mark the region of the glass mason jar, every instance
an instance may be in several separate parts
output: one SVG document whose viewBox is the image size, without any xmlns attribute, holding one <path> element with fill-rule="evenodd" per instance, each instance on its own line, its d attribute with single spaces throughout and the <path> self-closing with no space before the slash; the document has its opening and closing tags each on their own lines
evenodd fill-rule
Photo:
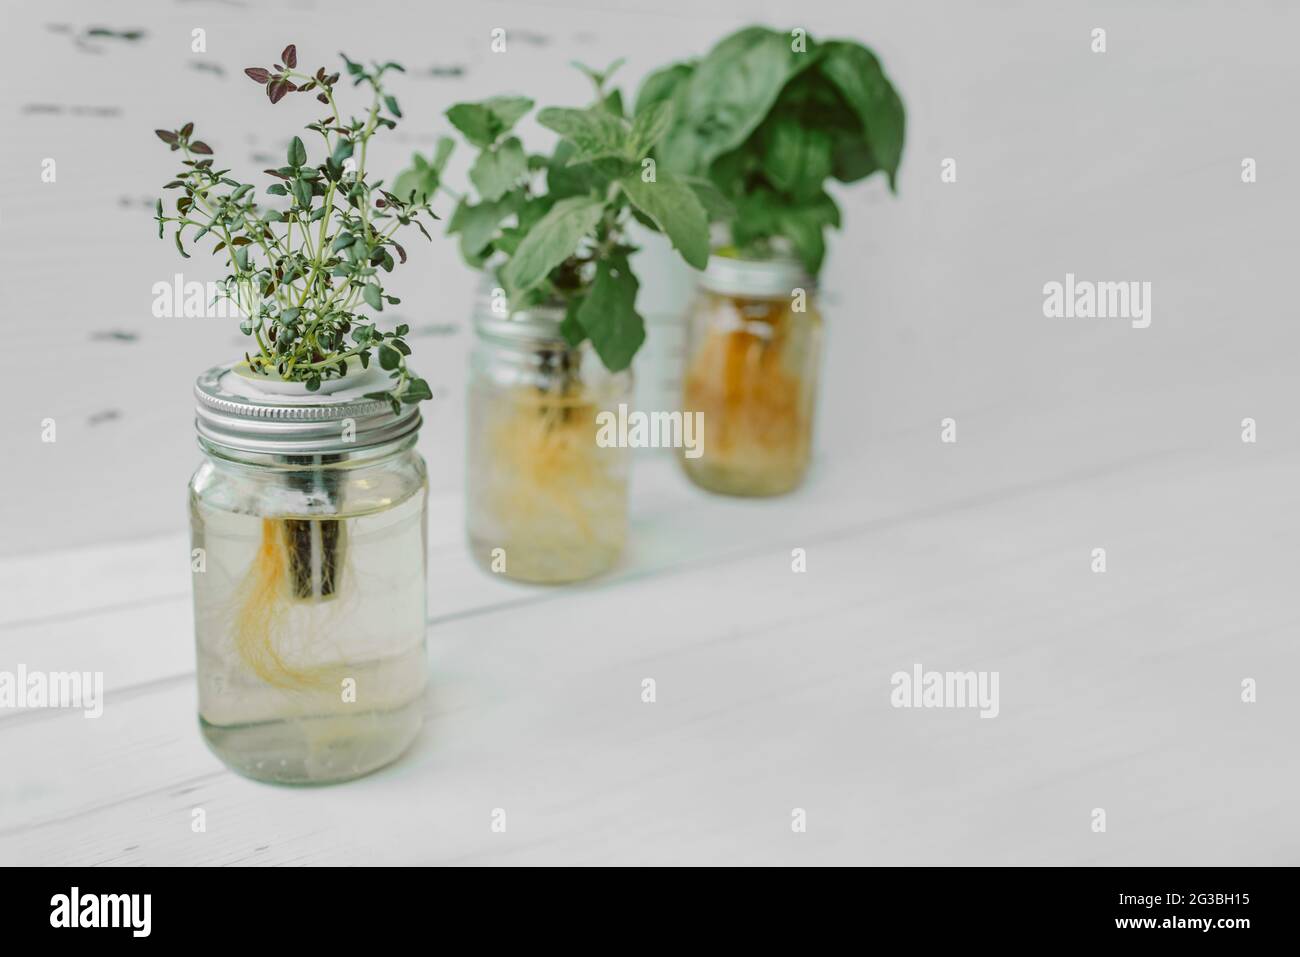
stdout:
<svg viewBox="0 0 1300 957">
<path fill-rule="evenodd" d="M 320 784 L 356 778 L 393 761 L 407 749 L 421 727 L 426 676 L 426 469 L 414 446 L 421 418 L 414 405 L 394 415 L 386 401 L 363 398 L 362 393 L 385 388 L 386 378 L 362 371 L 322 384 L 322 395 L 257 381 L 229 367 L 217 367 L 196 380 L 197 430 L 204 455 L 189 488 L 200 727 L 208 746 L 231 768 L 251 778 L 284 784 Z"/>
<path fill-rule="evenodd" d="M 565 309 L 557 305 L 507 313 L 494 311 L 489 293 L 480 297 L 474 316 L 476 337 L 471 359 L 468 402 L 467 465 L 467 531 L 471 551 L 483 568 L 516 580 L 539 583 L 568 583 L 598 575 L 614 565 L 626 541 L 630 449 L 597 444 L 598 415 L 630 400 L 632 372 L 608 373 L 588 343 L 572 349 L 559 332 Z"/>
<path fill-rule="evenodd" d="M 714 492 L 739 496 L 770 496 L 796 489 L 805 476 L 811 456 L 812 427 L 822 336 L 822 320 L 817 306 L 815 282 L 795 260 L 737 260 L 714 254 L 702 276 L 687 319 L 686 371 L 683 380 L 683 411 L 703 413 L 704 446 L 695 457 L 679 456 L 687 476 L 698 486 Z"/>
</svg>

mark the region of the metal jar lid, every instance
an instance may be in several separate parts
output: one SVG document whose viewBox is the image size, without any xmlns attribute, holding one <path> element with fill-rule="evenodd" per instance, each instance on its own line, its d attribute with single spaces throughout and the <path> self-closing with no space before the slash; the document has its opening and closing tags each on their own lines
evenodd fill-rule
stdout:
<svg viewBox="0 0 1300 957">
<path fill-rule="evenodd" d="M 279 395 L 259 387 L 255 378 L 236 371 L 236 364 L 211 368 L 198 377 L 195 384 L 197 433 L 205 442 L 238 452 L 307 455 L 342 453 L 393 442 L 415 434 L 422 423 L 417 405 L 403 405 L 400 414 L 395 415 L 387 400 L 363 398 L 365 392 L 385 391 L 389 380 L 377 369 L 351 373 L 344 379 L 325 382 L 322 388 L 334 387 L 332 391 Z"/>
<path fill-rule="evenodd" d="M 566 311 L 564 304 L 558 302 L 510 311 L 502 290 L 486 284 L 480 287 L 474 310 L 474 324 L 477 334 L 490 338 L 521 342 L 563 341 L 561 327 Z"/>
<path fill-rule="evenodd" d="M 700 283 L 704 288 L 721 294 L 754 298 L 788 298 L 796 287 L 813 292 L 816 288 L 816 279 L 810 276 L 798 260 L 784 257 L 758 260 L 733 258 L 715 253 L 709 259 L 706 270 L 701 274 Z"/>
</svg>

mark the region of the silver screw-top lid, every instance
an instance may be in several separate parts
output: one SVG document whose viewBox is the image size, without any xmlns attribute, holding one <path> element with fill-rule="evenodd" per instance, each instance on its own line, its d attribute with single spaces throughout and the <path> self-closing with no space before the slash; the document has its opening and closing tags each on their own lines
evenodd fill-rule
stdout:
<svg viewBox="0 0 1300 957">
<path fill-rule="evenodd" d="M 763 260 L 733 258 L 714 253 L 699 281 L 704 288 L 721 294 L 754 298 L 788 298 L 796 287 L 811 292 L 816 290 L 816 279 L 808 274 L 800 262 L 792 257 L 777 257 Z"/>
<path fill-rule="evenodd" d="M 544 342 L 563 341 L 561 326 L 567 310 L 562 301 L 511 311 L 504 290 L 486 278 L 479 288 L 474 310 L 474 324 L 477 334 L 491 338 L 523 342 Z"/>
<path fill-rule="evenodd" d="M 341 379 L 323 380 L 319 392 L 309 393 L 298 384 L 281 382 L 248 372 L 243 362 L 209 369 L 196 379 L 196 431 L 205 442 L 239 452 L 305 455 L 343 453 L 393 442 L 416 433 L 422 423 L 417 405 L 404 405 L 396 416 L 387 400 L 364 398 L 364 393 L 386 391 L 391 381 L 378 368 L 355 369 Z"/>
</svg>

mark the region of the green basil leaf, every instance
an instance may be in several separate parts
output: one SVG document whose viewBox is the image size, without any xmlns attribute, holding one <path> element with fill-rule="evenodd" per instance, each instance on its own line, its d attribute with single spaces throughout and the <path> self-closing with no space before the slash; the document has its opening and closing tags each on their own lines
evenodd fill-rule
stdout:
<svg viewBox="0 0 1300 957">
<path fill-rule="evenodd" d="M 775 117 L 761 127 L 763 156 L 762 168 L 769 181 L 780 190 L 791 193 L 798 197 L 809 197 L 817 194 L 832 171 L 832 153 L 830 136 L 822 130 L 807 127 L 793 117 Z"/>
<path fill-rule="evenodd" d="M 680 95 L 676 120 L 660 144 L 661 163 L 673 171 L 703 174 L 713 159 L 743 143 L 768 114 L 785 84 L 814 61 L 812 53 L 793 53 L 789 35 L 759 27 L 743 29 L 719 42 L 696 66 Z"/>
<path fill-rule="evenodd" d="M 896 188 L 896 176 L 901 157 L 905 133 L 905 111 L 897 92 L 885 76 L 877 58 L 867 49 L 857 44 L 843 41 L 833 41 L 822 45 L 818 69 L 837 89 L 857 114 L 863 126 L 873 155 L 880 168 L 885 170 L 889 178 L 891 190 Z"/>
<path fill-rule="evenodd" d="M 710 222 L 725 222 L 734 218 L 736 214 L 735 206 L 712 181 L 702 177 L 696 177 L 686 176 L 681 178 L 692 190 L 704 208 Z"/>
<path fill-rule="evenodd" d="M 824 225 L 814 213 L 806 208 L 792 207 L 781 217 L 781 231 L 791 242 L 796 253 L 810 274 L 816 276 L 821 267 L 825 255 Z"/>
<path fill-rule="evenodd" d="M 661 102 L 677 101 L 685 86 L 685 82 L 694 74 L 695 64 L 678 63 L 651 73 L 643 80 L 636 97 L 635 115 L 639 116 L 653 106 Z"/>
</svg>

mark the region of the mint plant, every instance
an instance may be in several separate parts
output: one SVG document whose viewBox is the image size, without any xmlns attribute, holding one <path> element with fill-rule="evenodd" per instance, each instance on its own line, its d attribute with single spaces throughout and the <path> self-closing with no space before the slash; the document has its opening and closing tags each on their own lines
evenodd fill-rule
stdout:
<svg viewBox="0 0 1300 957">
<path fill-rule="evenodd" d="M 840 40 L 817 43 L 801 31 L 784 33 L 753 25 L 725 38 L 701 59 L 671 65 L 647 76 L 637 95 L 634 122 L 661 115 L 665 104 L 672 106 L 671 121 L 654 150 L 661 167 L 677 175 L 705 176 L 733 206 L 729 222 L 732 243 L 741 256 L 768 256 L 778 244 L 787 242 L 813 276 L 820 270 L 825 254 L 825 230 L 840 227 L 840 211 L 824 187 L 830 178 L 849 184 L 882 170 L 894 192 L 904 139 L 905 119 L 903 104 L 872 52 L 856 42 Z"/>
<path fill-rule="evenodd" d="M 408 369 L 407 325 L 381 332 L 374 316 L 400 299 L 385 292 L 382 276 L 408 257 L 394 234 L 413 225 L 431 239 L 419 216 L 437 218 L 426 201 L 405 201 L 368 178 L 367 147 L 380 130 L 394 128 L 401 113 L 396 99 L 384 90 L 383 77 L 403 67 L 392 62 L 367 66 L 342 57 L 353 86 L 370 90 L 369 108 L 359 117 L 343 118 L 334 95 L 340 73 L 298 72 L 296 47 L 290 44 L 272 69 L 249 67 L 244 73 L 263 87 L 272 105 L 291 93 L 312 93 L 330 112 L 304 128 L 319 139 L 315 163 L 303 139 L 293 136 L 283 166 L 263 171 L 274 180 L 264 192 L 285 201 L 279 208 L 257 202 L 254 185 L 232 177 L 229 169 L 216 169 L 211 146 L 195 137 L 193 122 L 155 135 L 184 157 L 181 171 L 163 188 L 181 191 L 170 214 L 158 199 L 155 218 L 160 236 L 174 223 L 174 241 L 182 257 L 191 257 L 186 249 L 206 237 L 215 242 L 211 254 L 222 254 L 229 269 L 219 288 L 242 313 L 241 331 L 252 338 L 257 349 L 244 353 L 249 368 L 255 373 L 303 383 L 310 392 L 319 389 L 322 380 L 346 375 L 352 358 L 368 369 L 372 354 L 394 383 L 390 391 L 369 393 L 366 397 L 387 399 L 394 409 L 432 397 L 428 384 Z"/>
<path fill-rule="evenodd" d="M 467 196 L 452 191 L 441 181 L 453 141 L 443 137 L 429 158 L 420 157 L 396 180 L 395 191 L 407 204 L 425 203 L 440 190 L 457 200 L 446 231 L 459 237 L 461 254 L 469 265 L 494 273 L 515 310 L 546 303 L 561 303 L 566 311 L 561 331 L 571 347 L 588 339 L 605 366 L 613 372 L 626 368 L 645 339 L 644 321 L 635 309 L 639 283 L 629 261 L 637 248 L 628 241 L 627 229 L 633 219 L 665 235 L 688 264 L 703 269 L 709 256 L 709 207 L 716 207 L 716 192 L 702 179 L 666 173 L 649 154 L 671 125 L 674 105 L 664 102 L 632 118 L 625 116 L 620 93 L 605 88 L 618 63 L 601 73 L 582 66 L 596 88 L 593 102 L 585 108 L 548 107 L 537 112 L 537 121 L 561 137 L 551 154 L 529 152 L 513 129 L 534 107 L 532 99 L 502 95 L 476 103 L 459 103 L 447 111 L 447 118 L 477 154 L 468 175 L 473 189 Z"/>
</svg>

